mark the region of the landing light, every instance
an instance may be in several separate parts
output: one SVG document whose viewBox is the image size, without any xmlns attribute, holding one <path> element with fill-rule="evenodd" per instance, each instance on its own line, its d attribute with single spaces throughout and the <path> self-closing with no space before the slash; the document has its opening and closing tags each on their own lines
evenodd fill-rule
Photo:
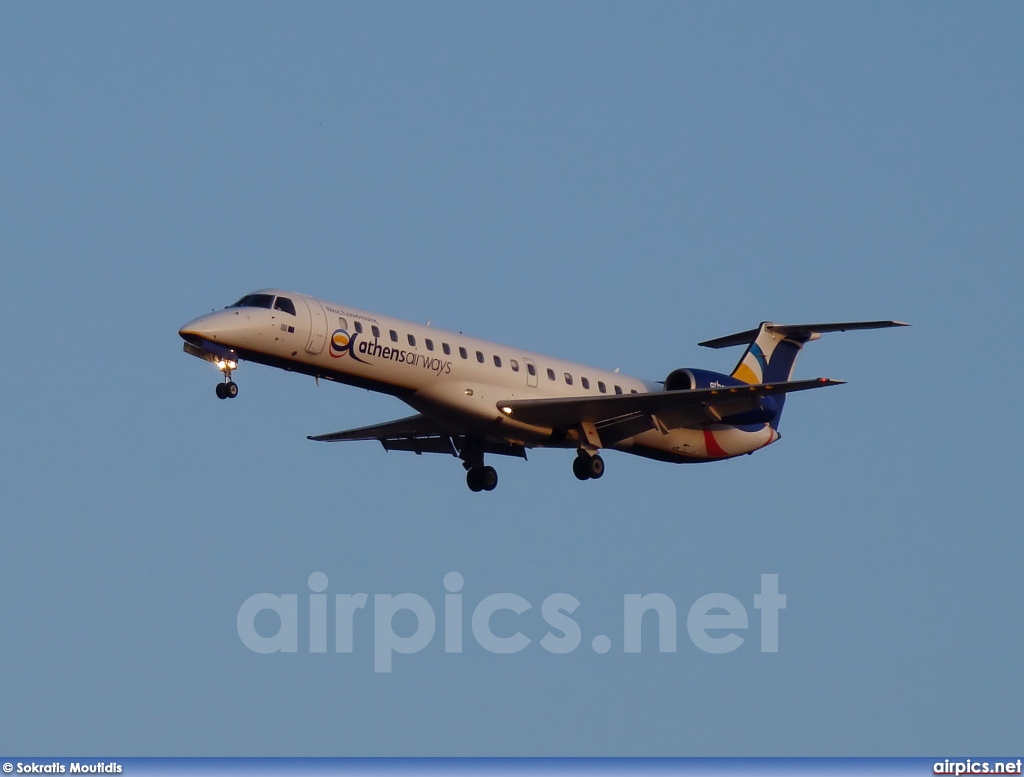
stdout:
<svg viewBox="0 0 1024 777">
<path fill-rule="evenodd" d="M 219 359 L 221 360 L 216 361 L 215 364 L 219 370 L 223 371 L 228 370 L 233 370 L 237 368 L 237 363 L 231 360 Z"/>
<path fill-rule="evenodd" d="M 511 407 L 505 406 L 501 408 L 502 412 L 508 415 L 512 414 L 513 410 Z"/>
</svg>

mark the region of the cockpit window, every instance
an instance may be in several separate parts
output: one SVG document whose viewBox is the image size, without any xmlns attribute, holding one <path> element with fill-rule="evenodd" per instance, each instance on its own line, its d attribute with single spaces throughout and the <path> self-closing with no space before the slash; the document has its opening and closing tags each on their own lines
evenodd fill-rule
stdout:
<svg viewBox="0 0 1024 777">
<path fill-rule="evenodd" d="M 281 297 L 277 297 L 273 307 L 276 310 L 282 311 L 294 316 L 297 314 L 293 302 L 289 298 Z"/>
<path fill-rule="evenodd" d="M 251 294 L 245 296 L 229 307 L 251 307 L 271 309 L 274 301 L 274 296 L 267 294 Z"/>
</svg>

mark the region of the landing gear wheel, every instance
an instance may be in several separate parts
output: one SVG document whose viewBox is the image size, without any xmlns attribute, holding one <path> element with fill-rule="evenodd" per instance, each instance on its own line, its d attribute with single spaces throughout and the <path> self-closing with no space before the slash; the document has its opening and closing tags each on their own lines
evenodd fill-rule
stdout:
<svg viewBox="0 0 1024 777">
<path fill-rule="evenodd" d="M 573 462 L 573 473 L 579 480 L 598 479 L 604 474 L 605 466 L 602 458 L 598 455 L 589 455 L 585 453 L 580 453 Z"/>
<path fill-rule="evenodd" d="M 498 476 L 495 469 L 489 466 L 471 468 L 467 472 L 467 484 L 471 491 L 475 492 L 484 491 L 492 491 L 496 487 L 498 480 Z"/>
<path fill-rule="evenodd" d="M 237 384 L 232 381 L 228 381 L 228 382 L 224 384 L 225 396 L 228 398 L 235 398 L 238 393 L 238 388 Z"/>
<path fill-rule="evenodd" d="M 227 398 L 226 387 L 226 383 L 219 383 L 216 387 L 216 394 L 219 399 L 223 399 Z"/>
<path fill-rule="evenodd" d="M 573 462 L 572 468 L 575 476 L 579 480 L 584 481 L 590 478 L 588 463 L 583 456 L 577 456 Z"/>
</svg>

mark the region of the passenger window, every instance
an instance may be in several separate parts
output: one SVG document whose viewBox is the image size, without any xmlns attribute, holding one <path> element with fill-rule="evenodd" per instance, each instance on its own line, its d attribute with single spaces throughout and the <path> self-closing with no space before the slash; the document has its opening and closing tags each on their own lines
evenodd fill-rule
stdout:
<svg viewBox="0 0 1024 777">
<path fill-rule="evenodd" d="M 497 355 L 493 356 L 494 365 L 499 368 L 502 366 L 502 362 L 501 358 Z"/>
<path fill-rule="evenodd" d="M 623 392 L 622 389 L 619 385 L 615 385 L 614 388 L 615 394 L 620 394 L 620 396 Z"/>
<path fill-rule="evenodd" d="M 277 298 L 274 304 L 274 309 L 290 314 L 290 315 L 295 316 L 296 312 L 293 302 L 289 298 L 277 297 Z"/>
<path fill-rule="evenodd" d="M 527 369 L 528 373 L 532 376 L 536 376 L 536 369 L 534 363 L 527 362 Z"/>
<path fill-rule="evenodd" d="M 372 333 L 375 338 L 379 338 L 380 336 L 380 330 L 378 326 L 374 325 L 372 325 L 371 329 Z"/>
<path fill-rule="evenodd" d="M 548 368 L 546 372 L 549 379 L 549 380 L 554 381 L 556 378 L 554 370 L 550 368 Z"/>
<path fill-rule="evenodd" d="M 407 336 L 408 342 L 410 346 L 415 347 L 416 345 L 416 340 L 414 336 L 415 335 L 409 334 Z"/>
<path fill-rule="evenodd" d="M 590 383 L 588 378 L 586 377 L 581 377 L 581 383 L 583 388 L 586 389 L 590 389 Z"/>
<path fill-rule="evenodd" d="M 445 355 L 451 355 L 451 350 L 449 344 L 443 341 L 442 345 L 442 349 Z"/>
<path fill-rule="evenodd" d="M 461 346 L 459 348 L 459 353 L 462 359 L 468 359 L 468 352 L 466 348 Z"/>
<path fill-rule="evenodd" d="M 573 379 L 570 373 L 566 372 L 565 374 L 564 372 L 564 378 L 567 385 L 572 385 L 573 383 Z"/>
<path fill-rule="evenodd" d="M 510 366 L 512 370 L 512 371 L 517 372 L 519 371 L 519 364 L 517 360 L 511 358 L 510 362 Z"/>
<path fill-rule="evenodd" d="M 359 333 L 363 333 L 363 327 L 360 321 L 354 321 L 354 327 L 356 332 Z"/>
<path fill-rule="evenodd" d="M 397 331 L 392 329 L 393 330 L 389 330 L 390 338 L 392 342 L 398 342 L 399 339 Z"/>
<path fill-rule="evenodd" d="M 598 388 L 601 394 L 602 393 L 606 393 L 606 386 L 604 382 L 602 381 L 598 381 Z"/>
<path fill-rule="evenodd" d="M 482 364 L 485 360 L 484 354 L 480 351 L 476 351 L 476 357 L 478 362 Z"/>
<path fill-rule="evenodd" d="M 426 339 L 425 340 L 425 345 L 428 351 L 433 351 L 434 349 L 434 345 L 432 340 L 428 338 Z"/>
</svg>

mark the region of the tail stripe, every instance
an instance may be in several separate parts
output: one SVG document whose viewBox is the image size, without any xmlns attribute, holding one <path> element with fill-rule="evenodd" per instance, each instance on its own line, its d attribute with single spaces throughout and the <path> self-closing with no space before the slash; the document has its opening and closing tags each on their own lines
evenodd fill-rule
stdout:
<svg viewBox="0 0 1024 777">
<path fill-rule="evenodd" d="M 756 331 L 746 350 L 733 371 L 731 376 L 749 384 L 756 384 L 768 381 L 782 381 L 790 378 L 797 354 L 808 336 L 791 335 L 775 330 L 770 322 L 763 322 Z"/>
<path fill-rule="evenodd" d="M 755 384 L 759 383 L 758 377 L 752 369 L 742 362 L 740 362 L 732 373 L 732 376 L 748 384 Z"/>
<path fill-rule="evenodd" d="M 730 456 L 719 444 L 710 429 L 704 429 L 703 434 L 707 455 L 712 458 L 729 458 Z"/>
</svg>

